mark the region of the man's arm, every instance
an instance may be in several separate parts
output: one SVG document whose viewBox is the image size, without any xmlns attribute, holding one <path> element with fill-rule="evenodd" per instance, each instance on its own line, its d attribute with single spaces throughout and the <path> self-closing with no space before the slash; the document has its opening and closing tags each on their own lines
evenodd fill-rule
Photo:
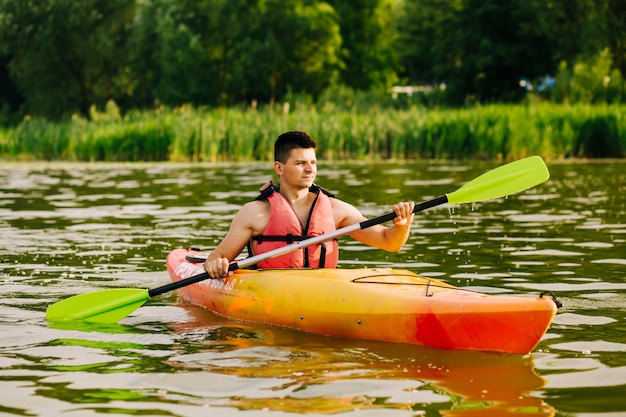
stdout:
<svg viewBox="0 0 626 417">
<path fill-rule="evenodd" d="M 394 226 L 390 227 L 386 227 L 382 225 L 376 225 L 350 233 L 351 237 L 365 244 L 391 252 L 399 252 L 407 241 L 414 215 L 413 213 L 414 206 L 414 202 L 400 202 L 393 206 L 393 210 L 397 217 L 393 220 Z M 336 227 L 339 228 L 359 223 L 367 219 L 353 206 L 343 201 L 335 199 L 331 199 L 335 217 Z"/>
<path fill-rule="evenodd" d="M 228 270 L 229 263 L 239 255 L 253 236 L 260 234 L 267 223 L 268 214 L 262 202 L 255 201 L 245 204 L 242 208 L 234 217 L 226 235 L 217 247 L 208 255 L 204 268 L 212 278 L 222 278 L 229 275 Z"/>
</svg>

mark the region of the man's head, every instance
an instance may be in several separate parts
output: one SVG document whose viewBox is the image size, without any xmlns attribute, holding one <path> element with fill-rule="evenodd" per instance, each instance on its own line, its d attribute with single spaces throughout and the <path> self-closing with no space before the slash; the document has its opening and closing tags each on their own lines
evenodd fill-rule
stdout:
<svg viewBox="0 0 626 417">
<path fill-rule="evenodd" d="M 277 139 L 274 146 L 275 160 L 284 164 L 288 159 L 292 150 L 298 148 L 308 149 L 309 148 L 316 149 L 316 144 L 313 140 L 307 133 L 299 131 L 289 131 L 291 132 L 286 132 L 280 135 Z"/>
</svg>

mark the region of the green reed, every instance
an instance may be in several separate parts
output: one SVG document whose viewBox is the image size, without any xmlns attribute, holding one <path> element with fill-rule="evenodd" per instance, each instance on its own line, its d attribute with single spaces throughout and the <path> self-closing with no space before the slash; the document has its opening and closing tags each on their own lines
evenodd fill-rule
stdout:
<svg viewBox="0 0 626 417">
<path fill-rule="evenodd" d="M 431 110 L 416 108 L 406 110 L 376 109 L 366 112 L 330 106 L 318 107 L 298 103 L 294 106 L 282 105 L 260 108 L 198 109 L 186 106 L 180 108 L 132 112 L 122 117 L 114 111 L 112 116 L 94 114 L 91 120 L 79 118 L 64 122 L 51 122 L 29 118 L 14 128 L 0 129 L 0 158 L 16 160 L 135 161 L 226 161 L 271 160 L 273 156 L 273 142 L 280 133 L 289 130 L 306 130 L 318 143 L 318 156 L 325 159 L 411 159 L 422 158 L 455 159 L 473 158 L 486 159 L 514 159 L 536 154 L 552 159 L 575 157 L 624 157 L 626 153 L 626 107 L 615 105 L 566 105 L 544 104 L 479 106 L 465 109 Z"/>
</svg>

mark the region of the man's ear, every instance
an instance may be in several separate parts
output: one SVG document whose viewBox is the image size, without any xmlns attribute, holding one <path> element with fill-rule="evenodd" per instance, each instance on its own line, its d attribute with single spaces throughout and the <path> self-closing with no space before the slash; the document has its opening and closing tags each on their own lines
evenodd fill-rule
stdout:
<svg viewBox="0 0 626 417">
<path fill-rule="evenodd" d="M 277 161 L 275 161 L 274 164 L 274 170 L 278 176 L 282 176 L 283 175 L 283 171 L 281 162 Z"/>
</svg>

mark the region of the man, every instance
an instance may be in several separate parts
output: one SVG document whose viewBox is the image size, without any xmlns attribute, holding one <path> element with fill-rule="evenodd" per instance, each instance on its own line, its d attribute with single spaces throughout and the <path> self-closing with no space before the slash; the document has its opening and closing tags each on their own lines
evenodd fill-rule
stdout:
<svg viewBox="0 0 626 417">
<path fill-rule="evenodd" d="M 244 205 L 233 219 L 227 234 L 215 250 L 210 253 L 204 266 L 211 278 L 222 278 L 229 275 L 228 266 L 247 246 L 253 256 L 310 236 L 315 236 L 364 221 L 365 217 L 353 206 L 338 199 L 314 184 L 317 171 L 315 148 L 316 144 L 307 133 L 296 131 L 281 134 L 274 145 L 275 155 L 274 169 L 280 180 L 278 186 L 268 182 L 257 199 Z M 407 240 L 413 219 L 414 202 L 400 202 L 392 207 L 397 216 L 392 227 L 377 225 L 353 232 L 349 236 L 363 243 L 391 252 L 399 252 Z M 258 264 L 261 268 L 302 267 L 335 267 L 338 259 L 337 242 L 326 242 L 314 247 L 304 248 L 290 254 L 283 255 Z"/>
</svg>

